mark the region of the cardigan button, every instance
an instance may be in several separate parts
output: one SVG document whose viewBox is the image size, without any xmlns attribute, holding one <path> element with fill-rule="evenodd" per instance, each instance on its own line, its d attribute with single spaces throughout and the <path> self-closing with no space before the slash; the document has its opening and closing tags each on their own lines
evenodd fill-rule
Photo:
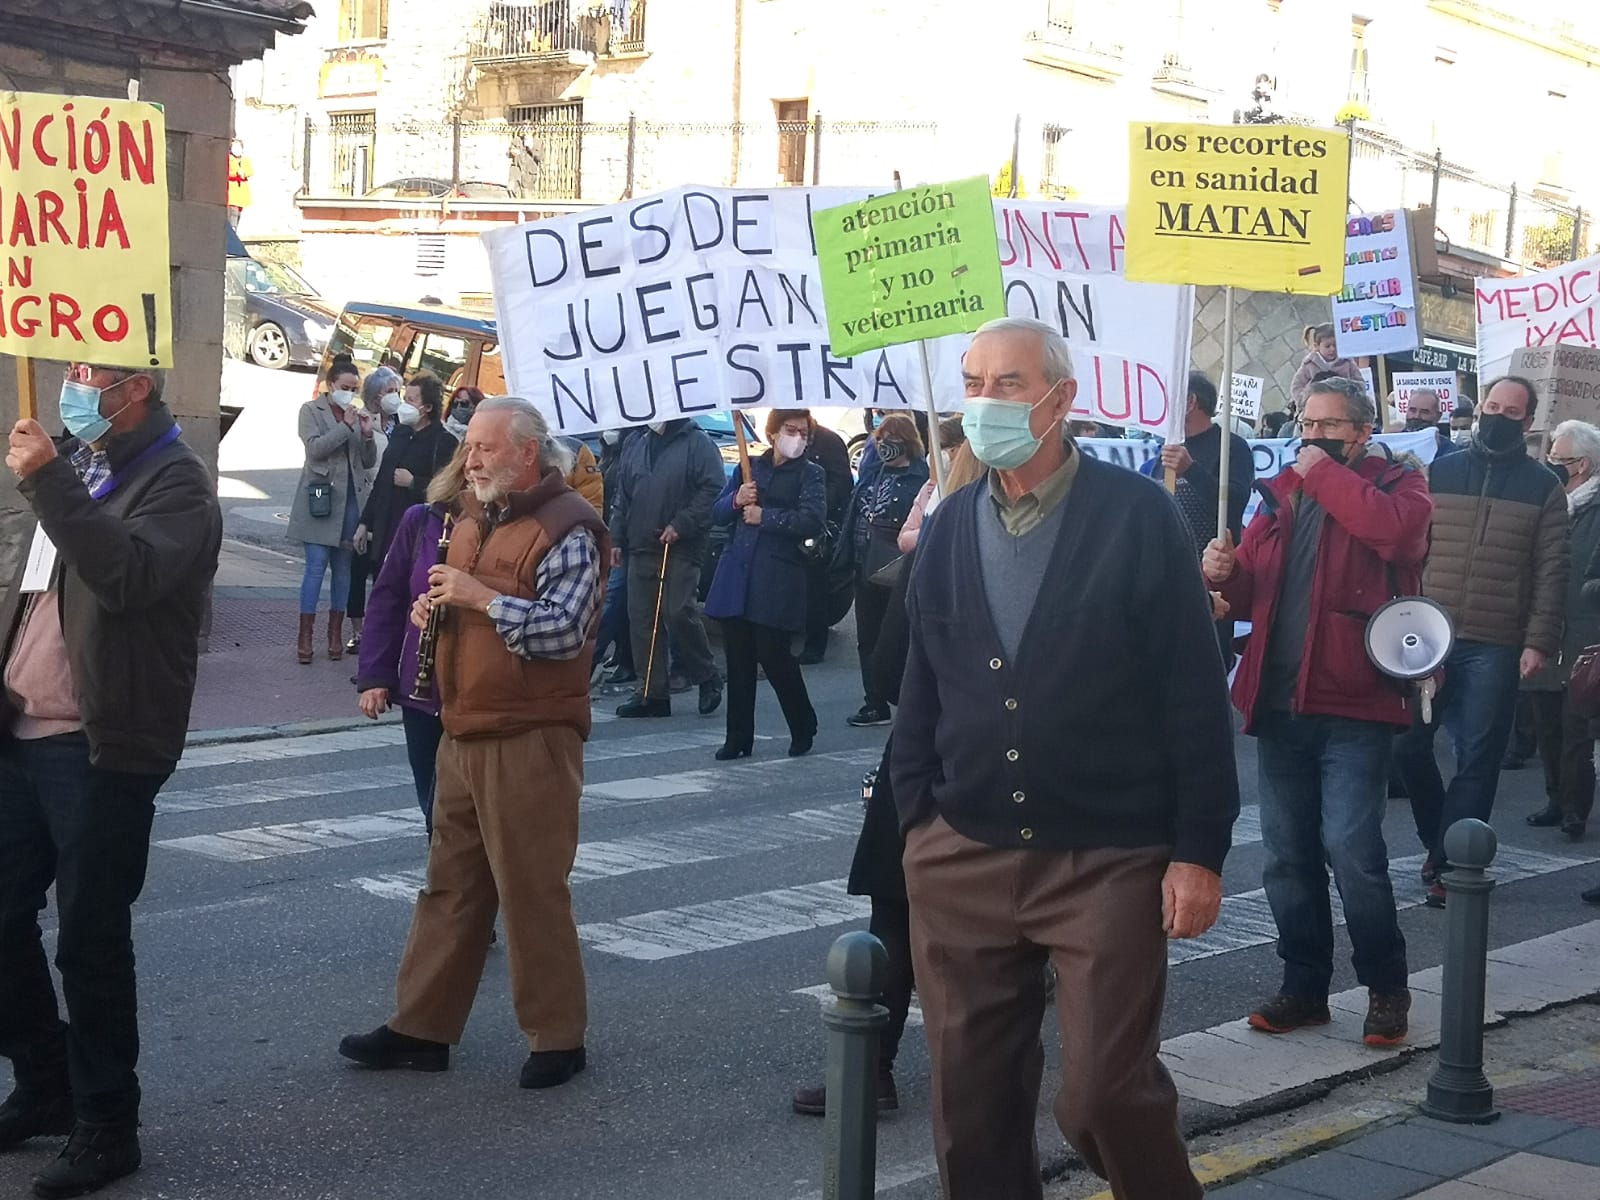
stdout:
<svg viewBox="0 0 1600 1200">
<path fill-rule="evenodd" d="M 1014 763 L 1018 761 L 1020 757 L 1020 753 L 1017 749 L 1013 748 L 1006 751 L 1006 757 L 1008 761 Z"/>
<path fill-rule="evenodd" d="M 1020 837 L 1025 841 L 1033 840 L 1034 832 L 1031 828 L 1025 827 L 1020 830 Z"/>
<path fill-rule="evenodd" d="M 989 663 L 990 669 L 998 671 L 1002 668 L 1003 664 L 1002 660 L 997 657 L 991 659 Z"/>
<path fill-rule="evenodd" d="M 1013 793 L 1012 800 L 1013 798 L 1014 803 L 1021 804 L 1025 802 L 1026 797 L 1024 791 L 1018 790 Z"/>
<path fill-rule="evenodd" d="M 1019 705 L 1017 699 L 1008 697 L 1004 702 L 1005 708 L 1009 711 L 1016 711 Z"/>
</svg>

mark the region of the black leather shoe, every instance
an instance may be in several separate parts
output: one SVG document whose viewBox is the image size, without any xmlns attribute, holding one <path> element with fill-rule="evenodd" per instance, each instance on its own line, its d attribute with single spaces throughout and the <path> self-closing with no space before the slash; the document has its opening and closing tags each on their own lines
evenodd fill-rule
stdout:
<svg viewBox="0 0 1600 1200">
<path fill-rule="evenodd" d="M 88 1194 L 132 1173 L 141 1166 L 142 1156 L 137 1135 L 137 1118 L 105 1126 L 76 1123 L 65 1147 L 54 1163 L 38 1175 L 33 1182 L 33 1194 L 43 1200 L 56 1200 Z"/>
<path fill-rule="evenodd" d="M 1600 885 L 1590 888 L 1581 893 L 1581 899 L 1587 903 L 1596 904 L 1600 904 Z"/>
<path fill-rule="evenodd" d="M 709 716 L 716 712 L 722 703 L 723 695 L 721 681 L 715 677 L 699 684 L 698 703 L 698 711 L 701 716 Z"/>
<path fill-rule="evenodd" d="M 650 699 L 640 695 L 636 695 L 618 707 L 615 714 L 620 718 L 663 718 L 671 716 L 671 703 L 669 698 Z"/>
<path fill-rule="evenodd" d="M 800 665 L 804 666 L 817 665 L 823 662 L 825 658 L 825 651 L 805 647 L 798 656 L 797 660 Z"/>
<path fill-rule="evenodd" d="M 519 1086 L 525 1089 L 540 1089 L 559 1086 L 586 1068 L 586 1052 L 583 1046 L 571 1050 L 531 1052 L 520 1073 Z"/>
<path fill-rule="evenodd" d="M 1563 819 L 1561 826 L 1562 832 L 1570 839 L 1574 841 L 1582 841 L 1585 835 L 1586 822 L 1582 819 L 1575 817 L 1568 817 Z"/>
<path fill-rule="evenodd" d="M 878 706 L 864 705 L 857 712 L 847 718 L 847 724 L 857 728 L 867 727 L 886 726 L 892 724 L 893 718 L 892 712 L 887 705 Z"/>
<path fill-rule="evenodd" d="M 729 761 L 749 757 L 752 752 L 752 747 L 747 744 L 726 743 L 714 753 L 714 758 L 718 761 Z"/>
<path fill-rule="evenodd" d="M 1529 815 L 1525 819 L 1529 826 L 1545 828 L 1558 826 L 1562 824 L 1563 815 L 1560 809 L 1548 805 L 1542 809 Z"/>
<path fill-rule="evenodd" d="M 803 735 L 791 735 L 791 742 L 787 752 L 789 757 L 800 757 L 809 753 L 813 747 L 815 734 L 814 732 Z"/>
<path fill-rule="evenodd" d="M 75 1122 L 70 1096 L 63 1092 L 48 1096 L 26 1096 L 17 1088 L 0 1106 L 0 1151 L 11 1149 L 32 1138 L 44 1136 L 64 1136 L 72 1132 Z"/>
<path fill-rule="evenodd" d="M 799 1115 L 824 1116 L 826 1112 L 826 1090 L 823 1085 L 798 1089 L 792 1099 L 792 1110 Z M 879 1114 L 898 1110 L 898 1094 L 892 1071 L 880 1071 L 877 1082 L 877 1107 Z"/>
<path fill-rule="evenodd" d="M 346 1035 L 339 1044 L 339 1054 L 363 1066 L 375 1070 L 408 1069 L 429 1072 L 445 1071 L 448 1067 L 450 1047 L 446 1044 L 412 1037 L 394 1032 L 385 1023 L 370 1033 Z"/>
</svg>

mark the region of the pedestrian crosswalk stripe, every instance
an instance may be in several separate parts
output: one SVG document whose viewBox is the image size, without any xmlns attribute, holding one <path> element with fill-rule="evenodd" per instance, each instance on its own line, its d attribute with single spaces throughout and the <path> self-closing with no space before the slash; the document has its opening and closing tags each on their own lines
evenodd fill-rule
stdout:
<svg viewBox="0 0 1600 1200">
<path fill-rule="evenodd" d="M 221 861 L 236 862 L 253 861 L 413 836 L 422 837 L 425 827 L 420 809 L 413 807 L 349 817 L 320 819 L 160 840 L 154 844 L 165 848 L 185 851 Z"/>
<path fill-rule="evenodd" d="M 747 785 L 757 790 L 769 786 L 775 774 L 796 773 L 807 763 L 813 772 L 819 762 L 859 768 L 874 765 L 881 760 L 881 749 L 869 748 L 810 755 L 806 758 L 784 758 L 741 762 L 586 785 L 584 795 L 587 808 L 597 810 L 611 807 L 653 802 L 688 795 L 713 793 L 735 785 Z"/>
<path fill-rule="evenodd" d="M 370 790 L 412 789 L 412 777 L 406 764 L 329 771 L 265 780 L 253 780 L 166 791 L 157 798 L 157 813 L 172 814 L 237 807 Z M 592 743 L 585 748 L 585 767 L 613 761 L 704 748 L 722 744 L 725 735 L 719 731 L 665 731 Z M 727 768 L 720 771 L 697 770 L 677 773 L 694 783 L 675 791 L 670 785 L 676 776 L 658 777 L 666 782 L 649 786 L 643 799 L 662 799 L 687 793 L 711 791 L 730 777 Z M 279 740 L 285 743 L 316 741 L 321 748 L 314 753 L 336 753 L 354 748 L 351 733 Z M 613 807 L 612 801 L 638 799 L 614 794 L 617 785 L 598 784 L 589 788 L 590 808 Z M 855 763 L 865 751 L 842 752 L 844 758 L 819 754 L 818 759 Z M 226 748 L 242 752 L 273 743 L 249 743 Z M 217 766 L 235 761 L 214 758 L 195 765 Z M 272 756 L 263 756 L 249 761 L 273 761 Z M 361 746 L 386 744 L 364 741 Z M 322 738 L 345 739 L 335 743 Z M 206 752 L 223 747 L 205 747 Z M 387 744 L 399 744 L 392 737 Z"/>
<path fill-rule="evenodd" d="M 1169 965 L 1174 965 L 1276 941 L 1277 931 L 1264 888 L 1224 896 L 1218 921 L 1211 931 L 1196 938 L 1169 943 Z M 1502 885 L 1600 861 L 1597 857 L 1553 855 L 1530 849 L 1501 845 L 1489 874 Z M 1413 909 L 1425 903 L 1426 887 L 1421 882 L 1420 871 L 1425 855 L 1390 860 L 1390 871 L 1397 910 Z M 1330 897 L 1335 927 L 1346 923 L 1336 888 Z"/>
<path fill-rule="evenodd" d="M 652 961 L 725 948 L 798 932 L 863 920 L 869 914 L 869 899 L 847 894 L 845 880 L 838 879 L 630 916 L 617 921 L 579 925 L 579 939 L 597 951 L 634 960 Z"/>
<path fill-rule="evenodd" d="M 180 771 L 290 759 L 345 752 L 387 748 L 404 743 L 404 728 L 396 723 L 383 723 L 369 727 L 329 733 L 198 746 L 186 749 L 176 768 Z"/>
<path fill-rule="evenodd" d="M 579 846 L 570 880 L 579 883 L 678 866 L 690 865 L 855 836 L 861 825 L 861 806 L 859 801 L 777 814 L 761 814 L 716 820 L 663 833 L 583 843 Z M 425 870 L 419 869 L 356 878 L 343 885 L 382 898 L 411 902 L 425 882 Z"/>
</svg>

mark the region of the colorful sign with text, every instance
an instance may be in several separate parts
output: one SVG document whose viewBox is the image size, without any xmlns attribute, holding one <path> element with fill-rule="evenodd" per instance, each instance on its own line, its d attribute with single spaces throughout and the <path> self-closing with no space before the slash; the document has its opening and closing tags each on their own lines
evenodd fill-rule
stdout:
<svg viewBox="0 0 1600 1200">
<path fill-rule="evenodd" d="M 815 213 L 872 198 L 866 189 L 821 188 L 737 189 L 686 187 L 577 214 L 500 229 L 486 235 L 507 382 L 513 391 L 535 401 L 558 432 L 570 434 L 692 416 L 699 412 L 757 406 L 923 408 L 922 383 L 916 345 L 888 345 L 849 356 L 834 351 L 812 220 Z M 1075 418 L 1181 436 L 1193 312 L 1193 289 L 1133 283 L 1124 278 L 1123 212 L 1065 202 L 990 199 L 1006 313 L 1040 319 L 1060 330 L 1071 346 L 1079 387 Z M 927 341 L 937 410 L 955 412 L 965 405 L 960 366 L 971 336 L 963 332 Z"/>
<path fill-rule="evenodd" d="M 1416 305 L 1416 280 L 1405 210 L 1390 210 L 1351 217 L 1346 224 L 1344 287 L 1333 297 L 1332 312 L 1338 354 L 1342 357 L 1360 357 L 1414 350 L 1420 345 L 1421 332 Z"/>
<path fill-rule="evenodd" d="M 1506 279 L 1479 278 L 1475 284 L 1479 386 L 1486 389 L 1491 380 L 1510 371 L 1512 353 L 1520 347 L 1566 345 L 1600 347 L 1600 328 L 1597 324 L 1597 311 L 1600 307 L 1600 255 L 1535 273 Z"/>
<path fill-rule="evenodd" d="M 127 366 L 168 366 L 173 360 L 165 125 L 161 108 L 148 103 L 46 94 L 0 92 L 0 163 L 6 181 L 0 197 L 0 351 L 16 356 Z"/>
<path fill-rule="evenodd" d="M 1509 370 L 1533 383 L 1540 400 L 1531 429 L 1540 431 L 1554 428 L 1567 419 L 1600 424 L 1600 350 L 1579 346 L 1552 345 L 1518 349 L 1513 355 Z"/>
<path fill-rule="evenodd" d="M 971 331 L 1004 312 L 1004 294 L 988 178 L 980 176 L 951 183 L 919 187 L 815 212 L 812 220 L 832 350 L 843 357 L 918 340 Z"/>
<path fill-rule="evenodd" d="M 1134 122 L 1130 127 L 1130 172 L 1128 214 L 1128 278 L 1141 281 L 1235 286 L 1258 291 L 1329 295 L 1342 289 L 1346 226 L 1349 140 L 1345 133 L 1297 126 L 1239 126 Z"/>
<path fill-rule="evenodd" d="M 1414 391 L 1425 389 L 1433 391 L 1439 398 L 1441 417 L 1448 417 L 1453 411 L 1459 392 L 1459 381 L 1455 372 L 1396 372 L 1391 377 L 1398 413 L 1403 419 L 1409 415 L 1409 398 Z"/>
</svg>

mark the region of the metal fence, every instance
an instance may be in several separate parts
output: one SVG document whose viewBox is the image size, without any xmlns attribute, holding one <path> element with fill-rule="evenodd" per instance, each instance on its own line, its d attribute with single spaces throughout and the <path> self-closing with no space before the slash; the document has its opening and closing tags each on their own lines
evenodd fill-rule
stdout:
<svg viewBox="0 0 1600 1200">
<path fill-rule="evenodd" d="M 659 122 L 633 118 L 620 122 L 590 122 L 558 109 L 527 121 L 504 120 L 378 123 L 359 115 L 323 121 L 307 118 L 303 127 L 302 194 L 308 198 L 365 197 L 498 199 L 607 203 L 688 183 L 727 186 L 776 186 L 790 184 L 887 184 L 897 168 L 911 171 L 934 158 L 937 127 L 932 121 L 831 121 L 818 114 L 806 122 Z"/>
<path fill-rule="evenodd" d="M 546 0 L 532 4 L 494 3 L 474 27 L 469 56 L 477 63 L 535 61 L 575 52 L 601 56 L 642 52 L 645 47 L 646 0 Z"/>
<path fill-rule="evenodd" d="M 1448 159 L 1440 150 L 1428 155 L 1370 131 L 1357 129 L 1352 144 L 1350 191 L 1355 206 L 1362 210 L 1432 204 L 1438 233 L 1453 247 L 1464 247 L 1535 268 L 1582 258 L 1594 250 L 1592 221 L 1581 206 L 1569 205 L 1519 189 L 1517 184 L 1490 180 Z"/>
</svg>

